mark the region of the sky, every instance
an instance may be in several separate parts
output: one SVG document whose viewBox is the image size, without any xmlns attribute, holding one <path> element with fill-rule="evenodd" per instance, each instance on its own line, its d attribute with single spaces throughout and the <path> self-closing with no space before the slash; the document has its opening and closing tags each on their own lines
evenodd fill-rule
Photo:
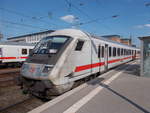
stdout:
<svg viewBox="0 0 150 113">
<path fill-rule="evenodd" d="M 108 35 L 119 35 L 124 38 L 132 37 L 133 43 L 139 46 L 140 42 L 137 37 L 150 35 L 150 0 L 0 0 L 0 31 L 4 36 L 4 40 L 10 37 L 22 35 L 48 30 L 54 30 L 68 28 L 74 28 L 83 30 L 99 36 Z"/>
</svg>

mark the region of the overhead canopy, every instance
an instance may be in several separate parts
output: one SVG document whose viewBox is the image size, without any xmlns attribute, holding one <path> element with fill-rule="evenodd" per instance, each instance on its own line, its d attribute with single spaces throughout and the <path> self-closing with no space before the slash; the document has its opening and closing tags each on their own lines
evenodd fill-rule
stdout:
<svg viewBox="0 0 150 113">
<path fill-rule="evenodd" d="M 146 36 L 142 37 L 139 37 L 140 40 L 149 39 L 150 39 L 150 36 Z"/>
</svg>

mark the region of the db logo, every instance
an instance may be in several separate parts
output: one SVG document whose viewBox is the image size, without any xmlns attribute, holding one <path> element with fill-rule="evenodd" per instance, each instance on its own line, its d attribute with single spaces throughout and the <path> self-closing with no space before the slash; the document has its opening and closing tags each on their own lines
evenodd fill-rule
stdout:
<svg viewBox="0 0 150 113">
<path fill-rule="evenodd" d="M 33 73 L 34 71 L 35 73 L 35 68 L 33 67 L 31 67 L 29 72 Z"/>
</svg>

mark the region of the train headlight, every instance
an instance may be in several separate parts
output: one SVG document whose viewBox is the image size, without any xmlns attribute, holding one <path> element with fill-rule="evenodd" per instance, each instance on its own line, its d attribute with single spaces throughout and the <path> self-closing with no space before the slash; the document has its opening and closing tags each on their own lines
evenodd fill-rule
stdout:
<svg viewBox="0 0 150 113">
<path fill-rule="evenodd" d="M 51 70 L 53 67 L 53 65 L 46 65 L 43 70 L 42 72 L 44 73 L 48 73 L 50 70 L 51 72 Z"/>
</svg>

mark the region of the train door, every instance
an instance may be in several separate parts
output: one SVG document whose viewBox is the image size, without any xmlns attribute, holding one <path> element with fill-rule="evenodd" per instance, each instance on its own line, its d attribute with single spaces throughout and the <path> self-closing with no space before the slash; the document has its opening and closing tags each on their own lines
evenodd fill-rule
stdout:
<svg viewBox="0 0 150 113">
<path fill-rule="evenodd" d="M 133 60 L 135 60 L 136 56 L 136 50 L 134 50 L 133 55 Z"/>
<path fill-rule="evenodd" d="M 0 48 L 0 57 L 2 57 L 2 48 Z"/>
<path fill-rule="evenodd" d="M 2 57 L 2 48 L 0 48 L 0 58 Z M 0 61 L 2 61 L 2 60 L 1 58 Z"/>
<path fill-rule="evenodd" d="M 98 45 L 98 55 L 99 63 L 101 63 L 101 45 Z M 101 66 L 99 66 L 99 74 L 101 71 Z"/>
<path fill-rule="evenodd" d="M 105 66 L 104 67 L 106 72 L 108 68 L 108 46 L 109 45 L 105 44 L 104 54 L 104 58 Z"/>
</svg>

